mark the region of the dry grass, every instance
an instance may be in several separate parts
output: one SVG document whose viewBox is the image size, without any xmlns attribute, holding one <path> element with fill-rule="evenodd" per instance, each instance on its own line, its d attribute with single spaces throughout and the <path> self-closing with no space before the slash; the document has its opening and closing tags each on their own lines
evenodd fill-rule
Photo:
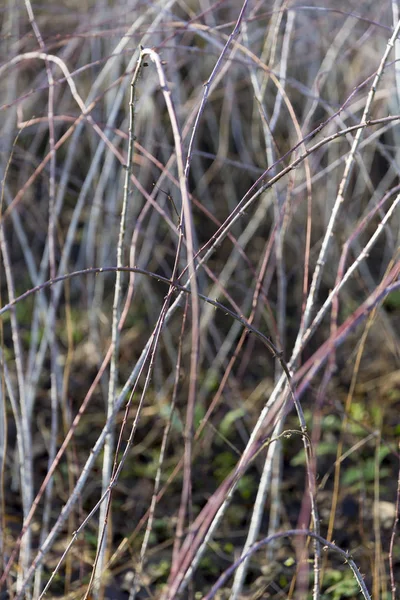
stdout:
<svg viewBox="0 0 400 600">
<path fill-rule="evenodd" d="M 1 168 L 0 267 L 0 462 L 1 466 L 0 597 L 127 598 L 291 598 L 336 599 L 356 597 L 394 599 L 400 552 L 396 534 L 399 494 L 399 381 L 400 77 L 399 4 L 326 0 L 322 3 L 211 1 L 97 1 L 32 4 L 27 0 L 1 6 L 0 83 Z"/>
</svg>

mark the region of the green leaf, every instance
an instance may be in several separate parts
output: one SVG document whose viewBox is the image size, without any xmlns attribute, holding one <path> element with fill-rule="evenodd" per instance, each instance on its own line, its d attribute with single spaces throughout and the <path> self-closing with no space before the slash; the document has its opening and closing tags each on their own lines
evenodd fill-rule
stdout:
<svg viewBox="0 0 400 600">
<path fill-rule="evenodd" d="M 234 422 L 241 418 L 245 415 L 245 411 L 242 407 L 228 412 L 221 421 L 219 425 L 219 430 L 221 434 L 227 437 L 231 430 Z"/>
</svg>

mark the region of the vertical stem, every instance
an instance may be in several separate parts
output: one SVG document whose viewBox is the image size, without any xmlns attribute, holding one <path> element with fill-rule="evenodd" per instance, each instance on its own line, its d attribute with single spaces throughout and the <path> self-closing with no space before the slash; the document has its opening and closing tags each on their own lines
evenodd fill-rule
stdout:
<svg viewBox="0 0 400 600">
<path fill-rule="evenodd" d="M 136 85 L 142 69 L 144 56 L 141 48 L 130 88 L 128 148 L 127 162 L 125 168 L 125 175 L 117 252 L 117 267 L 123 267 L 123 247 L 125 234 L 126 216 L 134 150 L 134 109 Z M 116 276 L 112 314 L 112 352 L 110 364 L 110 371 L 107 406 L 107 420 L 113 414 L 118 375 L 119 331 L 118 327 L 121 302 L 121 294 L 122 272 L 117 269 Z M 98 597 L 101 585 L 101 576 L 103 569 L 106 548 L 108 511 L 109 503 L 102 503 L 100 510 L 98 543 L 94 574 L 95 580 L 95 593 Z M 115 433 L 113 425 L 107 434 L 105 441 L 102 475 L 102 496 L 110 485 L 112 469 Z"/>
</svg>

